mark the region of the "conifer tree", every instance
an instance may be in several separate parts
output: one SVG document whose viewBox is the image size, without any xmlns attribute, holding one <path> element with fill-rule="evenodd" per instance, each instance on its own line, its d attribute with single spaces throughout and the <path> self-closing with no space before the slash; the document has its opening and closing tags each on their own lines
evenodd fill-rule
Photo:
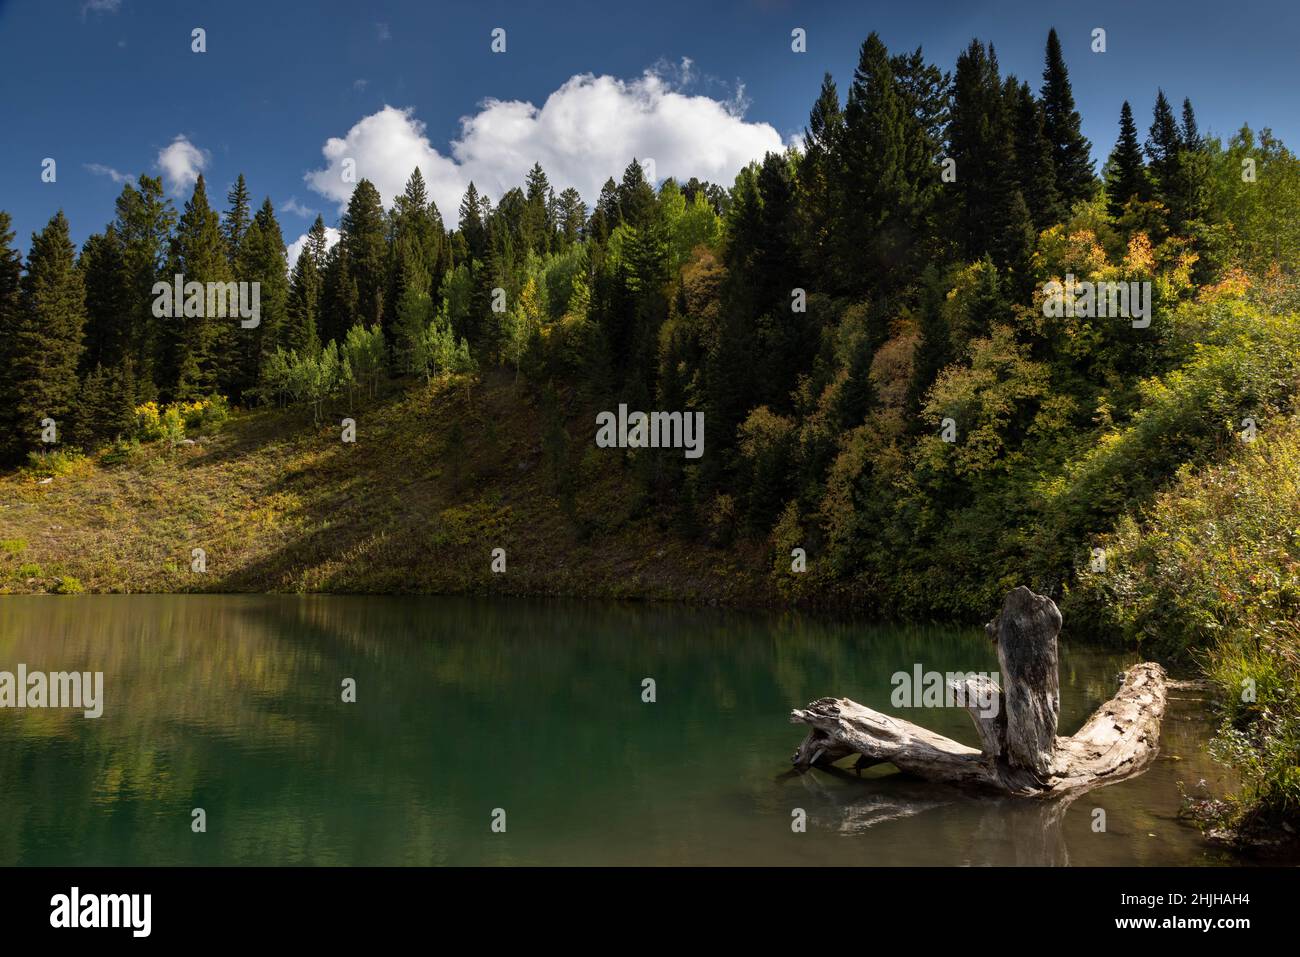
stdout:
<svg viewBox="0 0 1300 957">
<path fill-rule="evenodd" d="M 266 198 L 254 217 L 241 242 L 237 273 L 240 280 L 259 284 L 259 323 L 247 329 L 237 322 L 229 324 L 237 347 L 234 351 L 236 360 L 229 372 L 225 392 L 242 401 L 261 380 L 262 370 L 269 355 L 280 345 L 299 349 L 299 355 L 315 354 L 316 348 L 314 322 L 306 329 L 292 330 L 304 337 L 290 345 L 286 341 L 291 325 L 289 317 L 289 288 L 286 253 L 283 236 L 270 199 Z"/>
<path fill-rule="evenodd" d="M 396 310 L 404 294 L 406 277 L 417 274 L 422 276 L 426 287 L 420 291 L 431 295 L 441 284 L 442 276 L 439 272 L 444 234 L 440 215 L 436 206 L 429 197 L 422 173 L 417 166 L 408 179 L 402 194 L 397 197 L 389 221 L 387 302 L 393 303 Z M 391 351 L 395 343 L 395 336 L 391 329 L 385 335 Z M 408 265 L 408 259 L 417 268 L 415 273 Z"/>
<path fill-rule="evenodd" d="M 603 185 L 589 223 L 588 234 L 600 244 L 604 244 L 612 232 L 621 222 L 618 200 L 618 188 L 613 178 L 609 177 Z"/>
<path fill-rule="evenodd" d="M 114 225 L 110 224 L 103 233 L 90 235 L 83 247 L 79 262 L 85 286 L 87 320 L 85 330 L 82 369 L 83 374 L 100 365 L 111 371 L 121 366 L 132 354 L 130 337 L 131 289 L 126 263 L 125 246 Z"/>
<path fill-rule="evenodd" d="M 176 222 L 176 212 L 170 200 L 166 198 L 160 178 L 141 175 L 136 184 L 126 184 L 116 202 L 115 232 L 122 238 L 128 313 L 121 318 L 127 327 L 135 375 L 136 400 L 141 402 L 153 399 L 165 376 L 163 368 L 175 321 L 153 317 L 154 285 L 161 278 L 171 283 L 174 274 L 167 272 L 172 230 Z"/>
<path fill-rule="evenodd" d="M 325 256 L 321 282 L 321 301 L 318 323 L 320 339 L 323 344 L 333 341 L 343 343 L 351 329 L 360 322 L 358 286 L 352 276 L 347 250 L 341 241 L 330 248 Z"/>
<path fill-rule="evenodd" d="M 363 178 L 355 188 L 340 223 L 340 244 L 344 247 L 350 278 L 356 285 L 358 318 L 367 325 L 382 324 L 385 313 L 384 292 L 386 273 L 385 213 L 379 192 L 372 182 Z"/>
<path fill-rule="evenodd" d="M 949 133 L 951 155 L 956 161 L 958 195 L 962 197 L 959 230 L 965 258 L 973 260 L 989 254 L 999 267 L 1023 270 L 1033 241 L 1033 221 L 1019 185 L 1022 173 L 1017 160 L 1012 126 L 995 51 L 975 39 L 958 59 L 954 82 L 953 115 Z"/>
<path fill-rule="evenodd" d="M 11 227 L 11 218 L 7 212 L 0 210 L 0 459 L 11 461 L 19 454 L 21 447 L 16 410 L 15 356 L 14 349 L 21 326 L 20 287 L 22 272 L 22 257 L 13 244 L 15 235 Z"/>
<path fill-rule="evenodd" d="M 216 316 L 216 298 L 206 296 L 206 283 L 231 281 L 231 271 L 217 213 L 209 205 L 204 176 L 199 174 L 191 198 L 186 203 L 171 244 L 170 273 L 181 275 L 185 283 L 197 282 L 205 285 L 205 292 L 196 310 L 186 295 L 182 315 L 160 320 L 168 325 L 166 362 L 163 381 L 163 395 L 178 399 L 189 399 L 213 394 L 219 388 L 220 368 L 233 341 L 231 326 L 238 326 L 238 318 Z"/>
<path fill-rule="evenodd" d="M 907 278 L 910 263 L 920 254 L 921 229 L 938 188 L 938 172 L 926 141 L 926 132 L 896 79 L 890 55 L 874 31 L 863 44 L 845 108 L 837 202 L 844 228 L 838 239 L 838 284 L 846 291 L 859 295 L 873 286 L 883 292 Z"/>
<path fill-rule="evenodd" d="M 617 191 L 617 201 L 621 220 L 635 228 L 639 228 L 649 223 L 656 213 L 656 196 L 652 185 L 646 180 L 644 170 L 639 161 L 634 158 L 625 169 Z"/>
<path fill-rule="evenodd" d="M 1019 188 L 1029 210 L 1034 229 L 1038 233 L 1064 218 L 1059 195 L 1056 188 L 1054 164 L 1051 145 L 1046 136 L 1043 108 L 1031 91 L 1028 83 L 1016 83 L 1013 77 L 1008 77 L 1006 88 L 1013 127 L 1015 163 Z"/>
<path fill-rule="evenodd" d="M 525 194 L 526 204 L 521 225 L 522 239 L 527 249 L 542 256 L 550 250 L 552 239 L 552 228 L 549 203 L 552 193 L 548 179 L 540 164 L 535 163 L 526 176 Z"/>
<path fill-rule="evenodd" d="M 300 355 L 316 353 L 320 345 L 321 333 L 319 327 L 323 296 L 326 236 L 323 220 L 319 214 L 307 235 L 307 241 L 292 269 L 286 319 L 277 341 L 282 348 L 294 350 Z"/>
<path fill-rule="evenodd" d="M 1180 130 L 1180 136 L 1184 150 L 1200 151 L 1204 145 L 1200 135 L 1195 115 L 1190 99 L 1185 97 L 1182 108 L 1182 124 Z"/>
<path fill-rule="evenodd" d="M 237 262 L 240 245 L 250 224 L 250 197 L 244 176 L 241 172 L 227 195 L 228 207 L 223 220 L 222 231 L 226 241 L 228 261 L 233 265 Z"/>
<path fill-rule="evenodd" d="M 1107 193 L 1108 209 L 1112 218 L 1117 218 L 1122 214 L 1125 204 L 1134 197 L 1143 202 L 1150 198 L 1150 185 L 1130 105 L 1126 100 L 1122 105 L 1120 119 L 1120 134 L 1107 166 Z"/>
<path fill-rule="evenodd" d="M 42 447 L 42 422 L 52 418 L 59 441 L 76 434 L 74 418 L 79 388 L 77 372 L 81 355 L 85 313 L 84 279 L 74 260 L 76 249 L 69 237 L 69 223 L 60 210 L 40 233 L 33 234 L 26 272 L 21 278 L 17 319 L 9 346 L 8 389 L 14 433 L 8 437 L 10 455 Z"/>
<path fill-rule="evenodd" d="M 1186 223 L 1190 204 L 1189 185 L 1183 174 L 1182 154 L 1184 149 L 1182 134 L 1171 106 L 1162 90 L 1158 90 L 1157 98 L 1153 113 L 1153 120 L 1146 143 L 1146 152 L 1150 160 L 1150 173 L 1155 197 L 1166 207 L 1168 226 L 1171 232 L 1180 235 Z"/>
<path fill-rule="evenodd" d="M 558 240 L 561 247 L 567 249 L 582 240 L 586 217 L 585 205 L 578 191 L 572 187 L 567 187 L 558 196 Z"/>
<path fill-rule="evenodd" d="M 1091 197 L 1095 191 L 1095 178 L 1089 143 L 1081 131 L 1081 120 L 1076 108 L 1058 36 L 1054 28 L 1049 31 L 1046 50 L 1046 61 L 1041 92 L 1043 103 L 1045 132 L 1051 146 L 1058 193 L 1067 210 L 1077 202 Z"/>
<path fill-rule="evenodd" d="M 495 250 L 498 239 L 489 234 L 490 219 L 484 215 L 484 201 L 471 180 L 460 207 L 459 231 L 465 242 L 469 259 L 469 274 L 471 285 L 470 302 L 461 328 L 455 332 L 477 345 L 483 341 L 491 316 L 492 289 L 496 286 L 496 259 Z"/>
<path fill-rule="evenodd" d="M 487 244 L 486 227 L 483 221 L 479 194 L 472 180 L 468 186 L 459 209 L 459 232 L 466 242 L 468 254 L 472 260 L 484 260 L 487 253 Z"/>
<path fill-rule="evenodd" d="M 420 371 L 418 359 L 425 336 L 433 317 L 433 302 L 428 290 L 429 281 L 428 276 L 415 254 L 408 249 L 405 253 L 402 266 L 405 276 L 402 285 L 403 290 L 401 298 L 397 303 L 393 325 L 394 335 L 393 353 L 398 373 L 411 373 Z"/>
<path fill-rule="evenodd" d="M 76 436 L 78 441 L 91 446 L 107 443 L 130 434 L 135 425 L 134 390 L 131 373 L 132 364 L 129 356 L 119 365 L 108 367 L 97 364 L 83 378 L 77 401 L 76 424 Z"/>
<path fill-rule="evenodd" d="M 826 72 L 804 132 L 804 154 L 798 168 L 798 179 L 802 220 L 801 234 L 805 239 L 806 266 L 824 289 L 833 282 L 831 257 L 835 244 L 833 232 L 838 221 L 834 203 L 840 176 L 836 166 L 841 156 L 840 142 L 844 127 L 844 117 L 834 79 Z"/>
</svg>

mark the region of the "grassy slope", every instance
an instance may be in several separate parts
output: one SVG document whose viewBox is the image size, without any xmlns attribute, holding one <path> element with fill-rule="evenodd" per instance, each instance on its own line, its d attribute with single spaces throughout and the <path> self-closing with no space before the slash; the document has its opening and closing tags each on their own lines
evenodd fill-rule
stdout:
<svg viewBox="0 0 1300 957">
<path fill-rule="evenodd" d="M 542 453 L 540 410 L 503 373 L 467 391 L 454 383 L 434 383 L 357 404 L 357 443 L 342 443 L 338 423 L 348 413 L 345 402 L 327 410 L 318 428 L 307 410 L 261 410 L 232 417 L 219 432 L 189 447 L 145 446 L 126 463 L 113 465 L 93 457 L 43 485 L 27 471 L 0 476 L 0 592 L 57 591 L 61 575 L 75 578 L 90 592 L 206 591 L 467 592 L 658 598 L 753 603 L 768 600 L 760 555 L 720 551 L 673 535 L 639 497 L 615 450 L 596 450 L 585 421 L 568 423 L 571 450 L 566 467 L 582 469 L 575 506 L 566 512 L 556 494 L 551 461 Z M 507 549 L 507 573 L 492 574 L 490 564 L 493 547 Z M 190 571 L 191 548 L 206 550 L 207 574 Z"/>
</svg>

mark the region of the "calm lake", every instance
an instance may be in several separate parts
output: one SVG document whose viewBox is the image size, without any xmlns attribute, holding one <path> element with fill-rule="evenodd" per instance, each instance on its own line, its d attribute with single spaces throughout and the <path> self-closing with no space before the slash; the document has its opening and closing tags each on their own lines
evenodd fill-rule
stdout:
<svg viewBox="0 0 1300 957">
<path fill-rule="evenodd" d="M 976 745 L 974 730 L 964 710 L 892 709 L 890 676 L 901 670 L 997 670 L 996 652 L 980 631 L 932 627 L 884 627 L 791 614 L 764 614 L 670 606 L 407 597 L 81 596 L 0 598 L 0 671 L 103 671 L 105 711 L 97 720 L 72 710 L 0 709 L 0 865 L 291 864 L 329 865 L 630 864 L 770 865 L 1206 864 L 1232 862 L 1176 820 L 1180 781 L 1192 792 L 1202 778 L 1219 791 L 1226 776 L 1204 751 L 1211 730 L 1203 701 L 1174 690 L 1158 760 L 1139 778 L 1087 793 L 1068 806 L 970 799 L 876 768 L 862 774 L 790 773 L 788 759 L 804 732 L 787 722 L 789 709 L 828 694 L 851 697 Z M 1124 659 L 1066 645 L 1061 648 L 1061 734 L 1072 733 L 1114 690 Z M 791 832 L 796 807 L 808 813 L 807 833 Z M 191 830 L 194 808 L 206 811 L 206 833 Z M 494 808 L 506 812 L 506 833 L 491 831 Z M 654 678 L 656 702 L 642 702 L 642 681 Z M 356 703 L 342 701 L 342 681 L 356 681 Z M 1105 832 L 1092 830 L 1096 808 L 1105 810 Z"/>
</svg>

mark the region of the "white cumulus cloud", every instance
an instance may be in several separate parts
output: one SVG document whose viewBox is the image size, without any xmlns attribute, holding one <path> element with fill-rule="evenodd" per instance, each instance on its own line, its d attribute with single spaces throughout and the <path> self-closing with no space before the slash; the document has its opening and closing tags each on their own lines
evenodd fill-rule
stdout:
<svg viewBox="0 0 1300 957">
<path fill-rule="evenodd" d="M 539 107 L 524 101 L 485 100 L 476 114 L 462 118 L 460 132 L 445 153 L 434 147 L 413 110 L 388 106 L 360 120 L 342 137 L 332 137 L 321 147 L 326 166 L 306 173 L 305 180 L 313 190 L 344 207 L 356 183 L 344 179 L 345 160 L 355 162 L 355 179 L 369 178 L 389 205 L 400 192 L 413 169 L 418 165 L 445 220 L 454 224 L 461 198 L 469 182 L 496 200 L 510 187 L 519 186 L 535 161 L 540 163 L 556 190 L 575 186 L 588 204 L 594 203 L 605 180 L 612 175 L 617 182 L 629 161 L 653 159 L 656 178 L 674 177 L 683 182 L 693 176 L 729 186 L 740 168 L 769 151 L 779 152 L 786 146 L 772 125 L 744 120 L 742 93 L 727 101 L 683 91 L 692 76 L 686 61 L 678 71 L 656 67 L 629 81 L 606 75 L 581 74 L 571 77 Z"/>
<path fill-rule="evenodd" d="M 159 152 L 156 163 L 161 172 L 170 192 L 176 195 L 182 194 L 192 187 L 200 174 L 208 165 L 209 154 L 195 146 L 183 135 L 177 135 L 173 142 Z"/>
</svg>

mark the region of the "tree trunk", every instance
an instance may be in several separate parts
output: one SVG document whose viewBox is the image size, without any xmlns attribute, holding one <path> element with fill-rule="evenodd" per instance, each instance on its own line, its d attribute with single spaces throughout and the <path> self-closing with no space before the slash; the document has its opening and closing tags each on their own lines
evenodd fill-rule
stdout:
<svg viewBox="0 0 1300 957">
<path fill-rule="evenodd" d="M 999 692 L 988 678 L 971 676 L 951 686 L 971 713 L 982 743 L 978 751 L 905 720 L 885 715 L 844 698 L 823 698 L 791 713 L 791 722 L 811 728 L 791 760 L 798 769 L 828 764 L 857 752 L 867 764 L 893 763 L 898 769 L 926 780 L 1026 797 L 1054 797 L 1117 781 L 1141 772 L 1157 754 L 1161 721 L 1167 704 L 1165 671 L 1156 663 L 1142 663 L 1127 670 L 1117 695 L 1101 707 L 1075 735 L 1064 739 L 1056 736 L 1059 701 L 1056 643 L 1062 616 L 1052 601 L 1021 586 L 1008 595 L 1001 613 L 986 628 L 997 644 L 1004 685 Z"/>
<path fill-rule="evenodd" d="M 996 644 L 1003 685 L 1002 703 L 1006 714 L 1006 735 L 1002 752 L 1009 766 L 1026 769 L 1042 778 L 1050 772 L 1056 737 L 1059 706 L 1057 639 L 1062 623 L 1060 612 L 1052 601 L 1021 586 L 1009 593 L 1000 614 L 986 626 L 986 632 Z"/>
</svg>

